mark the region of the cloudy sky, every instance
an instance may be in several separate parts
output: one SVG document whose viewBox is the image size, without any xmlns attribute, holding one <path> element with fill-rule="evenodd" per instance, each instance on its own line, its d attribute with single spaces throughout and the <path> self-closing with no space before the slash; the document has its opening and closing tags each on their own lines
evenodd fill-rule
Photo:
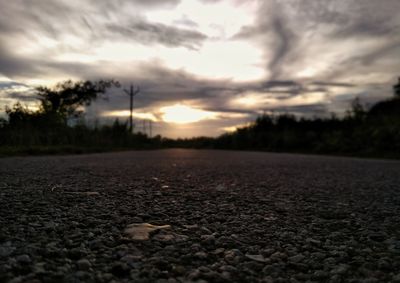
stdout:
<svg viewBox="0 0 400 283">
<path fill-rule="evenodd" d="M 213 136 L 247 123 L 264 111 L 309 116 L 324 116 L 332 112 L 343 113 L 353 98 L 359 96 L 363 102 L 370 104 L 391 95 L 391 88 L 400 74 L 400 0 L 220 0 L 36 0 L 0 0 L 0 112 L 18 100 L 32 108 L 37 104 L 31 88 L 38 85 L 50 85 L 66 79 L 118 79 L 126 88 L 132 83 L 140 86 L 141 92 L 135 97 L 135 114 L 137 129 L 142 128 L 142 119 L 153 120 L 153 133 L 173 137 L 183 137 L 203 135 Z M 99 100 L 87 109 L 86 119 L 92 123 L 96 118 L 100 123 L 117 118 L 125 120 L 128 114 L 129 98 L 120 88 L 110 92 L 108 101 Z"/>
</svg>

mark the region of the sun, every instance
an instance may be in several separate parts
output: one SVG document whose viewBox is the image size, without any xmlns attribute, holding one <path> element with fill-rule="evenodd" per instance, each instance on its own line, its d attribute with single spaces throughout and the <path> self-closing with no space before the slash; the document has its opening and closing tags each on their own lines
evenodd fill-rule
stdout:
<svg viewBox="0 0 400 283">
<path fill-rule="evenodd" d="M 203 120 L 216 118 L 216 113 L 202 110 L 201 109 L 193 108 L 189 106 L 180 104 L 174 104 L 176 105 L 162 107 L 160 110 L 162 114 L 162 120 L 169 123 L 183 124 L 194 123 Z"/>
</svg>

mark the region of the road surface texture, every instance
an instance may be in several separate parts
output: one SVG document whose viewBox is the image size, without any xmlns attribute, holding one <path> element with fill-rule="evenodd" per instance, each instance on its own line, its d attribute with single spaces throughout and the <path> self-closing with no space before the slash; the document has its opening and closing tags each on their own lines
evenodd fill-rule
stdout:
<svg viewBox="0 0 400 283">
<path fill-rule="evenodd" d="M 400 282 L 400 162 L 392 161 L 248 152 L 177 150 L 126 152 L 72 156 L 0 158 L 0 282 L 284 282 Z M 136 224 L 168 225 L 147 235 L 143 231 L 141 240 L 126 231 L 127 225 Z"/>
</svg>

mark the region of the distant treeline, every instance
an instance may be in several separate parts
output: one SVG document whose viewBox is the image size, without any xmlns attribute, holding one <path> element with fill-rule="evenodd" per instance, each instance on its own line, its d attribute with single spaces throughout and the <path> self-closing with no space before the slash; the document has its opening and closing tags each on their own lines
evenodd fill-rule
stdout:
<svg viewBox="0 0 400 283">
<path fill-rule="evenodd" d="M 2 123 L 0 127 L 0 145 L 4 146 L 25 147 L 38 147 L 45 146 L 49 147 L 66 146 L 71 146 L 83 149 L 95 148 L 100 150 L 124 148 L 151 148 L 155 146 L 159 147 L 161 143 L 161 137 L 157 137 L 150 139 L 147 135 L 140 133 L 130 134 L 127 123 L 123 123 L 117 120 L 111 125 L 105 125 L 98 127 L 89 127 L 83 121 L 71 126 L 56 117 L 51 113 L 33 112 L 17 103 L 12 109 L 8 109 L 8 120 Z"/>
<path fill-rule="evenodd" d="M 90 127 L 83 122 L 82 115 L 83 106 L 88 105 L 94 100 L 100 97 L 104 97 L 107 89 L 113 87 L 120 87 L 118 82 L 112 80 L 95 82 L 89 81 L 80 81 L 76 82 L 68 81 L 57 84 L 54 88 L 40 87 L 35 90 L 40 102 L 39 110 L 32 111 L 18 103 L 6 109 L 8 119 L 0 120 L 0 154 L 28 153 L 32 154 L 41 153 L 86 152 L 91 152 L 124 149 L 128 148 L 143 149 L 161 147 L 161 136 L 151 138 L 141 133 L 131 133 L 127 124 L 117 120 L 111 125 L 105 125 L 98 127 Z M 74 126 L 70 125 L 71 120 L 75 121 Z"/>
<path fill-rule="evenodd" d="M 340 118 L 333 115 L 328 118 L 315 118 L 311 119 L 299 118 L 289 114 L 275 115 L 263 115 L 259 117 L 251 124 L 215 138 L 201 137 L 186 139 L 170 139 L 157 136 L 152 138 L 140 133 L 131 133 L 126 123 L 122 123 L 116 120 L 113 125 L 91 128 L 82 122 L 72 126 L 68 125 L 68 118 L 81 116 L 80 106 L 88 104 L 99 95 L 103 95 L 106 89 L 119 84 L 113 81 L 87 82 L 74 82 L 69 81 L 59 84 L 54 89 L 42 88 L 37 89 L 41 104 L 39 111 L 31 111 L 19 104 L 7 109 L 8 120 L 0 120 L 0 154 L 9 151 L 24 152 L 28 153 L 77 152 L 100 151 L 122 149 L 144 149 L 178 147 L 191 148 L 225 149 L 242 150 L 258 150 L 280 152 L 291 152 L 400 158 L 400 78 L 399 83 L 394 86 L 394 97 L 378 103 L 366 110 L 357 99 L 353 101 L 351 108 L 344 117 Z"/>
<path fill-rule="evenodd" d="M 169 146 L 182 147 L 245 150 L 257 150 L 279 152 L 289 152 L 346 155 L 396 158 L 400 158 L 400 99 L 394 99 L 379 103 L 367 111 L 360 107 L 352 110 L 343 119 L 333 116 L 329 118 L 299 119 L 292 115 L 287 114 L 274 116 L 268 115 L 263 115 L 257 118 L 255 122 L 246 127 L 240 128 L 233 132 L 224 134 L 216 138 L 199 137 L 190 139 L 170 140 Z"/>
<path fill-rule="evenodd" d="M 166 141 L 168 146 L 198 148 L 228 149 L 241 150 L 258 150 L 280 152 L 294 152 L 359 156 L 400 158 L 400 78 L 399 83 L 394 86 L 394 97 L 377 103 L 369 109 L 365 109 L 357 98 L 355 99 L 344 117 L 340 118 L 333 115 L 328 118 L 315 118 L 311 119 L 299 118 L 289 114 L 275 115 L 263 115 L 259 117 L 251 125 L 240 128 L 233 132 L 224 134 L 216 138 L 199 137 L 199 138 L 172 140 Z"/>
</svg>

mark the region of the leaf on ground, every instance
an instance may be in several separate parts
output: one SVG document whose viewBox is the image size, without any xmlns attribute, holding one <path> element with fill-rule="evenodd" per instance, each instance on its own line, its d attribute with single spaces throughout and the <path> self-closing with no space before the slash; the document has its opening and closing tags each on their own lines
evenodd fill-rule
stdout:
<svg viewBox="0 0 400 283">
<path fill-rule="evenodd" d="M 266 258 L 265 260 L 264 256 L 260 255 L 254 255 L 246 254 L 245 256 L 249 259 L 260 262 L 266 262 Z"/>
<path fill-rule="evenodd" d="M 129 225 L 125 228 L 124 232 L 130 239 L 135 240 L 148 240 L 150 236 L 150 233 L 156 231 L 156 230 L 172 228 L 171 227 L 170 225 L 166 225 L 158 226 L 147 223 L 135 223 Z"/>
</svg>

